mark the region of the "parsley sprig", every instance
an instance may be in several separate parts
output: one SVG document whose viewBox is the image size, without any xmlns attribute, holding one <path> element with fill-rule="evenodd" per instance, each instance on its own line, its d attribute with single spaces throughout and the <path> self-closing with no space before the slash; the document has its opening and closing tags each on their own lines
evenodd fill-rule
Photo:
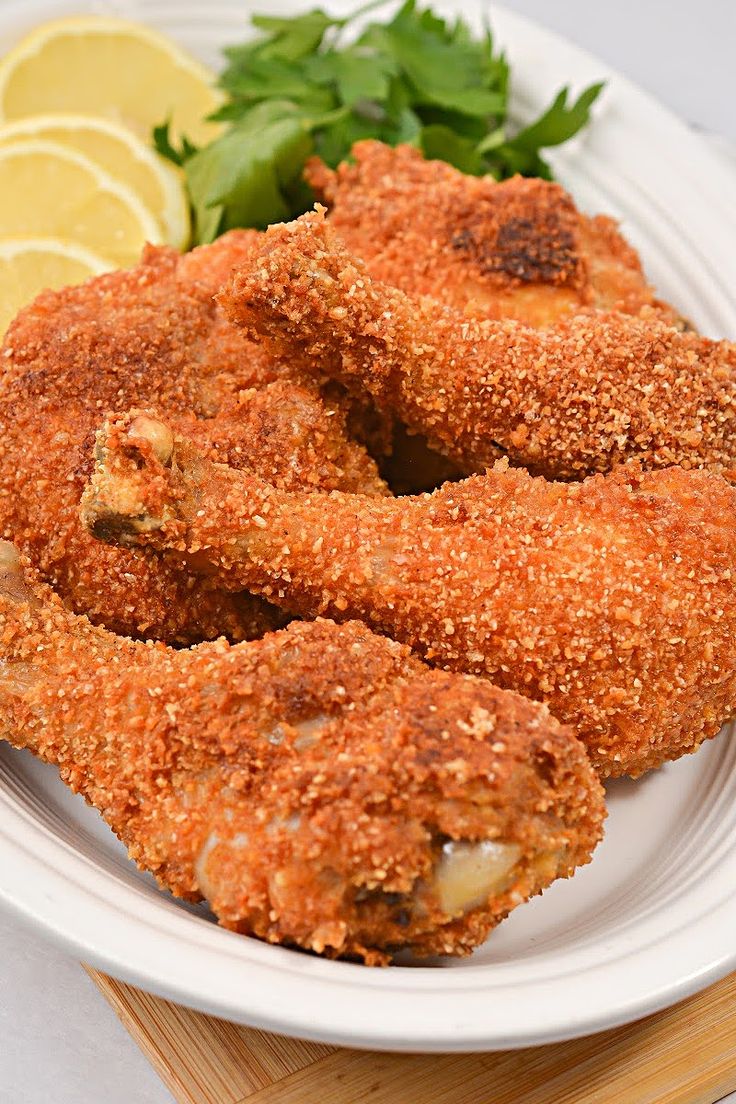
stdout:
<svg viewBox="0 0 736 1104">
<path fill-rule="evenodd" d="M 199 150 L 184 139 L 180 149 L 172 147 L 167 123 L 154 129 L 154 145 L 160 153 L 184 167 L 193 210 L 196 242 L 208 242 L 233 227 L 259 227 L 297 216 L 310 206 L 313 198 L 302 178 L 303 163 L 315 152 L 333 167 L 349 156 L 353 143 L 369 136 L 393 145 L 406 141 L 422 149 L 427 157 L 445 160 L 467 173 L 504 179 L 514 174 L 551 178 L 551 170 L 540 151 L 567 141 L 584 126 L 603 84 L 591 85 L 572 103 L 565 87 L 538 120 L 511 136 L 508 123 L 509 64 L 503 52 L 496 52 L 491 30 L 476 38 L 461 17 L 452 23 L 417 5 L 416 0 L 406 0 L 388 22 L 369 22 L 352 40 L 344 31 L 369 9 L 382 5 L 373 3 L 346 18 L 333 18 L 317 8 L 293 19 L 256 15 L 251 20 L 258 34 L 248 42 L 225 49 L 226 66 L 219 80 L 226 99 L 213 118 L 230 124 L 218 138 Z"/>
</svg>

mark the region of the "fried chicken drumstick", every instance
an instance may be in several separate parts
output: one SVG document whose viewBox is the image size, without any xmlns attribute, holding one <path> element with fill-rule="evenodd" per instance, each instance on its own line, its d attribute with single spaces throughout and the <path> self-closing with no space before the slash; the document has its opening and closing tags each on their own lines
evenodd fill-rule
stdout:
<svg viewBox="0 0 736 1104">
<path fill-rule="evenodd" d="M 220 591 L 213 580 L 201 580 L 197 586 L 174 565 L 98 545 L 78 525 L 78 501 L 89 470 L 90 446 L 102 415 L 126 405 L 152 402 L 211 456 L 234 465 L 248 464 L 281 486 L 336 488 L 379 494 L 387 492 L 370 457 L 347 434 L 345 403 L 325 399 L 313 383 L 280 365 L 229 323 L 211 298 L 235 263 L 243 263 L 253 250 L 258 233 L 239 232 L 181 258 L 171 250 L 150 248 L 137 268 L 103 276 L 78 287 L 43 294 L 17 318 L 7 334 L 0 363 L 0 535 L 14 538 L 71 607 L 122 633 L 186 642 L 226 634 L 234 639 L 250 637 L 277 623 L 276 612 L 259 599 Z"/>
<path fill-rule="evenodd" d="M 549 325 L 569 314 L 592 308 L 636 312 L 654 306 L 664 318 L 676 321 L 676 313 L 656 300 L 646 280 L 636 251 L 624 240 L 612 218 L 583 216 L 560 184 L 517 176 L 500 184 L 487 177 L 467 176 L 443 161 L 425 160 L 420 151 L 406 144 L 393 148 L 372 139 L 354 144 L 351 161 L 332 170 L 316 157 L 308 163 L 305 177 L 330 210 L 330 224 L 349 250 L 364 261 L 371 278 L 396 286 L 411 296 L 429 295 L 447 305 L 490 318 L 512 318 L 534 326 Z"/>
<path fill-rule="evenodd" d="M 157 454 L 151 442 L 167 429 L 149 416 L 133 413 L 115 418 L 98 436 L 97 470 L 82 504 L 83 520 L 99 539 L 189 554 L 191 570 L 215 569 L 235 589 L 245 586 L 308 617 L 325 613 L 337 620 L 357 618 L 413 647 L 436 666 L 488 676 L 496 683 L 547 703 L 558 718 L 576 729 L 601 775 L 638 774 L 696 748 L 716 733 L 736 707 L 736 488 L 714 473 L 673 468 L 645 474 L 635 465 L 576 484 L 550 483 L 518 470 L 495 470 L 421 496 L 383 500 L 339 493 L 281 493 L 254 474 L 208 463 L 188 442 L 168 436 L 169 452 Z"/>
<path fill-rule="evenodd" d="M 368 391 L 380 410 L 393 413 L 466 471 L 482 470 L 502 456 L 548 478 L 579 478 L 636 457 L 647 467 L 706 466 L 726 472 L 736 469 L 736 345 L 678 331 L 656 320 L 617 314 L 581 314 L 543 331 L 511 321 L 483 321 L 441 306 L 431 299 L 411 299 L 397 289 L 371 281 L 364 264 L 347 252 L 318 211 L 267 231 L 251 261 L 239 271 L 219 298 L 229 316 L 249 333 L 262 336 L 274 349 L 300 359 L 358 391 Z"/>
<path fill-rule="evenodd" d="M 361 624 L 299 623 L 252 644 L 228 645 L 222 641 L 182 650 L 120 638 L 67 611 L 51 591 L 23 574 L 13 545 L 0 543 L 0 736 L 58 766 L 65 782 L 97 807 L 138 864 L 179 897 L 207 900 L 225 927 L 333 955 L 359 956 L 369 963 L 385 963 L 396 948 L 408 947 L 420 954 L 468 954 L 513 907 L 590 858 L 604 819 L 602 792 L 579 742 L 541 707 L 475 678 L 429 671 L 403 647 L 373 634 Z"/>
</svg>

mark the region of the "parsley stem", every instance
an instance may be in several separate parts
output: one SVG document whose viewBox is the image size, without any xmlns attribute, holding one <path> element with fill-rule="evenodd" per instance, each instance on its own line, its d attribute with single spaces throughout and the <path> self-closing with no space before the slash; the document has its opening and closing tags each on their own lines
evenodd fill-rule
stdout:
<svg viewBox="0 0 736 1104">
<path fill-rule="evenodd" d="M 336 44 L 341 32 L 349 25 L 374 10 L 384 6 L 390 2 L 395 2 L 395 0 L 368 0 L 368 2 L 362 5 L 349 15 L 340 20 L 335 21 L 336 32 L 333 39 L 333 43 Z"/>
<path fill-rule="evenodd" d="M 364 15 L 378 8 L 386 5 L 390 0 L 369 0 L 369 2 L 361 6 L 350 15 L 340 22 L 344 26 L 358 19 Z"/>
</svg>

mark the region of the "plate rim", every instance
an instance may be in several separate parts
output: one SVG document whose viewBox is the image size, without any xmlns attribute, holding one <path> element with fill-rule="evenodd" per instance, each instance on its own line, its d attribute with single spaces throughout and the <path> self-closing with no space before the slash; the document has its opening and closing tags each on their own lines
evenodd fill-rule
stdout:
<svg viewBox="0 0 736 1104">
<path fill-rule="evenodd" d="M 433 980 L 441 1006 L 440 1015 L 429 1009 L 431 987 L 381 989 L 380 979 L 385 973 L 343 963 L 326 963 L 339 969 L 330 976 L 315 976 L 326 961 L 226 932 L 201 917 L 192 916 L 165 898 L 150 898 L 135 885 L 118 885 L 114 904 L 104 894 L 111 876 L 75 849 L 61 862 L 69 846 L 31 816 L 11 809 L 10 816 L 30 822 L 25 845 L 0 833 L 0 898 L 26 921 L 58 945 L 77 951 L 83 960 L 130 983 L 199 1010 L 262 1029 L 343 1046 L 398 1051 L 463 1052 L 511 1049 L 566 1040 L 630 1022 L 681 1000 L 728 974 L 736 963 L 732 934 L 736 908 L 733 890 L 714 909 L 706 908 L 695 926 L 686 920 L 660 948 L 657 977 L 652 977 L 650 944 L 631 951 L 627 976 L 636 976 L 635 966 L 645 960 L 649 968 L 646 991 L 628 995 L 624 984 L 610 1000 L 610 961 L 597 964 L 573 978 L 563 975 L 567 1004 L 577 1010 L 562 1023 L 544 1012 L 556 1004 L 558 977 L 535 982 L 535 1001 L 541 1010 L 533 1027 L 526 1021 L 522 1032 L 512 1021 L 515 985 L 468 986 L 469 978 L 454 977 L 461 986 L 450 992 L 440 978 L 449 979 L 446 971 L 428 968 L 400 972 L 405 978 Z M 219 995 L 205 995 L 192 984 L 192 973 L 182 970 L 184 946 L 196 954 L 197 974 L 218 979 Z M 487 1001 L 504 1001 L 505 1027 L 496 1025 L 491 1039 L 483 1022 Z M 120 948 L 119 937 L 127 938 L 132 919 L 148 940 L 139 942 L 136 964 Z M 609 999 L 592 1011 L 585 997 L 608 986 Z M 377 1027 L 387 996 L 394 1014 Z M 710 961 L 702 963 L 702 939 L 710 939 Z M 668 967 L 672 959 L 678 962 L 678 978 L 673 983 Z M 244 1010 L 239 985 L 248 984 L 248 1007 Z M 42 879 L 33 878 L 33 866 L 42 867 Z M 467 1025 L 468 1017 L 477 1017 L 481 1027 Z M 417 1023 L 417 1003 L 424 1022 Z M 414 1017 L 410 1030 L 405 1027 L 410 1015 Z M 444 1025 L 438 1035 L 437 1019 Z"/>
</svg>

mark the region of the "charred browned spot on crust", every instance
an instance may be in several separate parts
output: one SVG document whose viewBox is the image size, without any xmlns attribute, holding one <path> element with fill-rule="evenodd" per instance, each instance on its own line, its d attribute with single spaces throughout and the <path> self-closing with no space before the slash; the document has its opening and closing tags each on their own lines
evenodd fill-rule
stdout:
<svg viewBox="0 0 736 1104">
<path fill-rule="evenodd" d="M 134 543 L 134 539 L 138 531 L 136 524 L 144 520 L 142 516 L 138 518 L 129 518 L 111 513 L 96 517 L 92 522 L 89 528 L 91 535 L 97 540 L 107 544 L 117 544 L 128 546 Z"/>
<path fill-rule="evenodd" d="M 84 435 L 75 451 L 69 450 L 70 468 L 70 473 L 76 483 L 84 483 L 91 477 L 94 467 L 96 452 L 96 431 L 92 429 Z"/>
<path fill-rule="evenodd" d="M 554 786 L 557 767 L 556 761 L 554 755 L 548 750 L 543 748 L 539 748 L 535 751 L 534 758 L 535 766 L 541 778 L 550 786 Z"/>
<path fill-rule="evenodd" d="M 525 217 L 511 217 L 497 228 L 480 225 L 466 227 L 452 235 L 451 242 L 453 249 L 469 254 L 484 275 L 502 275 L 525 283 L 578 284 L 583 273 L 574 234 L 562 225 L 553 213 L 546 218 L 538 221 Z"/>
</svg>

